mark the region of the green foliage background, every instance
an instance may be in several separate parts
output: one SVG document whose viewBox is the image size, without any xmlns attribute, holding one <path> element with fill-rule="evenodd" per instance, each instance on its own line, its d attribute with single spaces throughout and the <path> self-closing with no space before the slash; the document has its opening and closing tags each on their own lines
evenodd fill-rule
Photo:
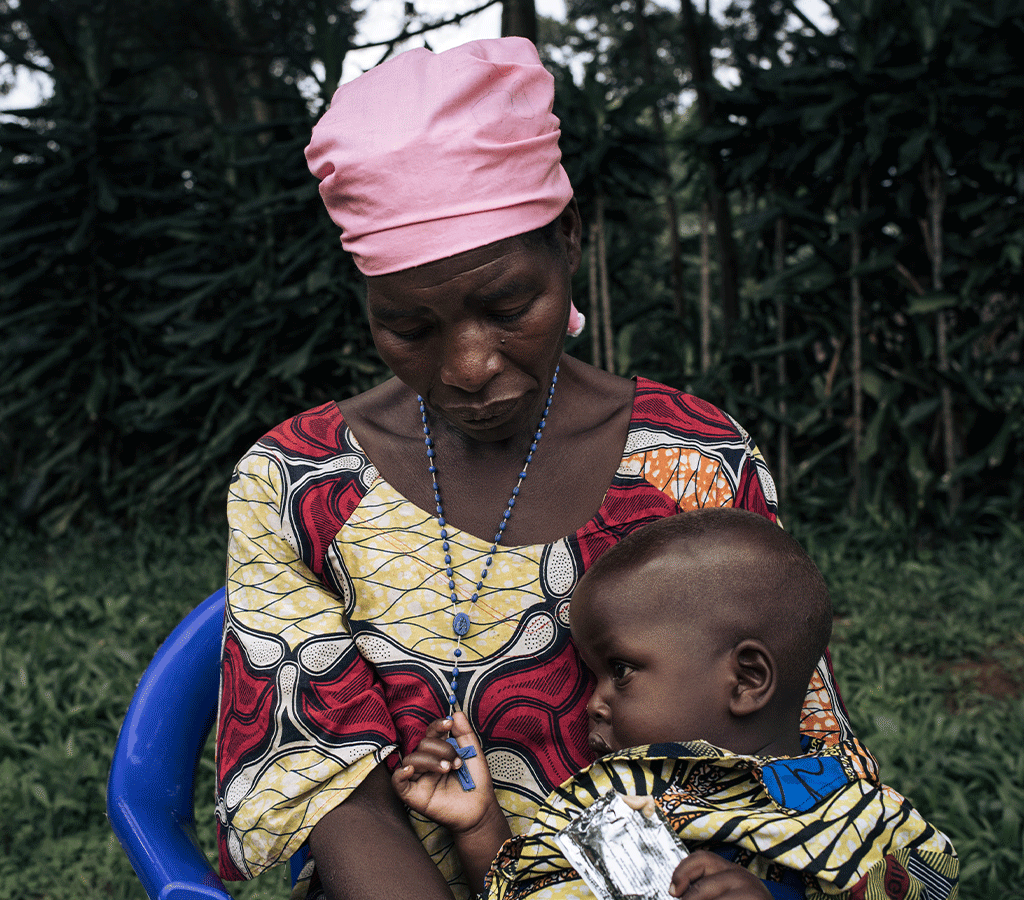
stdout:
<svg viewBox="0 0 1024 900">
<path fill-rule="evenodd" d="M 295 411 L 367 385 L 377 371 L 361 321 L 357 279 L 321 206 L 302 155 L 311 115 L 298 91 L 280 92 L 245 111 L 198 101 L 186 58 L 138 48 L 127 4 L 101 3 L 89 19 L 106 39 L 92 39 L 64 4 L 58 28 L 67 50 L 51 104 L 0 126 L 0 183 L 4 198 L 0 244 L 0 354 L 8 374 L 0 388 L 0 443 L 10 464 L 2 498 L 7 511 L 60 532 L 77 517 L 137 518 L 188 508 L 205 512 L 222 504 L 231 464 L 262 431 Z M 235 60 L 218 74 L 234 91 L 242 77 Z M 184 13 L 166 8 L 168 28 Z"/>
<path fill-rule="evenodd" d="M 952 837 L 963 859 L 963 898 L 1011 897 L 1024 880 L 1021 582 L 1024 401 L 1022 282 L 1024 177 L 1024 0 L 909 0 L 896 6 L 864 0 L 833 0 L 834 29 L 803 21 L 789 0 L 733 5 L 718 23 L 698 16 L 701 46 L 737 72 L 733 82 L 709 84 L 709 121 L 684 104 L 695 86 L 678 6 L 570 0 L 566 22 L 542 21 L 539 44 L 551 60 L 570 50 L 583 64 L 579 72 L 555 64 L 565 160 L 587 222 L 605 216 L 616 371 L 646 375 L 690 390 L 726 408 L 751 430 L 786 489 L 785 516 L 832 584 L 837 606 L 833 659 L 858 732 L 881 760 L 883 776 Z M 139 674 L 175 622 L 223 579 L 222 503 L 233 462 L 266 429 L 296 411 L 362 390 L 383 376 L 362 318 L 360 281 L 320 203 L 301 154 L 312 124 L 336 85 L 359 18 L 343 0 L 89 0 L 0 0 L 0 50 L 13 62 L 46 68 L 55 80 L 52 101 L 0 121 L 0 529 L 7 615 L 0 630 L 0 896 L 141 898 L 141 891 L 103 816 L 103 785 L 117 730 Z M 713 190 L 726 197 L 737 251 L 732 261 L 702 257 L 700 207 Z M 702 369 L 699 347 L 701 265 L 710 264 L 714 358 Z M 669 191 L 678 205 L 683 300 L 671 293 L 672 258 L 662 203 Z M 212 763 L 208 752 L 200 766 L 201 841 L 212 854 Z M 284 896 L 284 870 L 233 889 L 239 897 Z M 741 291 L 735 317 L 722 304 L 722 266 L 731 266 Z M 937 261 L 930 233 L 936 170 L 942 187 Z M 588 310 L 590 245 L 574 294 Z M 945 456 L 944 388 L 950 398 L 954 457 Z M 863 299 L 859 323 L 851 315 L 854 284 Z M 569 350 L 587 359 L 592 349 L 582 337 Z M 931 530 L 957 534 L 955 544 L 931 540 Z"/>
<path fill-rule="evenodd" d="M 678 12 L 646 4 L 655 78 L 642 78 L 644 50 L 635 3 L 569 3 L 588 27 L 552 24 L 549 41 L 594 58 L 603 103 L 571 95 L 560 107 L 570 167 L 585 198 L 602 182 L 612 215 L 610 256 L 618 371 L 638 371 L 685 387 L 730 411 L 754 433 L 787 495 L 787 506 L 803 519 L 824 520 L 847 508 L 925 528 L 997 528 L 1022 509 L 1020 440 L 1024 433 L 1024 309 L 1021 305 L 1024 185 L 1022 107 L 1014 101 L 1024 83 L 1024 67 L 1016 48 L 1024 21 L 1024 3 L 908 2 L 896 9 L 867 0 L 829 4 L 837 26 L 828 31 L 807 20 L 794 29 L 795 3 L 732 3 L 722 23 L 700 20 L 702 41 L 736 68 L 733 83 L 710 82 L 708 125 L 694 111 L 677 117 L 674 98 L 695 86 L 682 45 Z M 713 293 L 714 359 L 702 372 L 698 354 L 699 206 L 712 187 L 729 196 L 737 254 L 733 262 L 740 283 L 739 316 L 731 322 Z M 687 302 L 678 310 L 669 295 L 669 264 L 662 223 L 652 202 L 663 193 L 635 157 L 638 124 L 652 142 L 654 109 L 666 120 L 668 154 L 681 216 Z M 948 393 L 951 453 L 945 453 L 943 391 Z M 859 321 L 852 320 L 854 284 L 861 295 Z M 936 168 L 941 176 L 932 195 L 925 177 Z M 930 218 L 935 194 L 941 199 L 937 228 Z M 939 256 L 926 238 L 937 230 Z M 636 200 L 636 184 L 646 185 L 646 196 Z"/>
<path fill-rule="evenodd" d="M 706 117 L 678 104 L 694 83 L 678 12 L 665 6 L 573 0 L 567 22 L 542 22 L 541 47 L 552 58 L 570 50 L 584 63 L 583 76 L 555 66 L 566 163 L 588 220 L 600 196 L 607 227 L 616 370 L 663 379 L 719 403 L 748 427 L 764 450 L 796 515 L 816 520 L 848 507 L 923 527 L 992 528 L 1024 507 L 1022 342 L 1021 261 L 1024 254 L 1024 123 L 1023 0 L 911 0 L 897 14 L 869 0 L 836 0 L 831 31 L 795 17 L 793 3 L 734 4 L 720 23 L 700 18 L 699 40 L 736 70 L 734 83 L 709 82 Z M 98 514 L 120 518 L 218 516 L 233 461 L 268 427 L 298 410 L 355 393 L 383 376 L 362 319 L 360 280 L 321 207 L 301 153 L 313 122 L 337 82 L 358 18 L 346 2 L 262 0 L 138 6 L 125 0 L 52 0 L 16 5 L 0 0 L 0 38 L 10 60 L 49 68 L 56 89 L 52 101 L 0 123 L 0 449 L 8 463 L 0 491 L 3 515 L 59 533 Z M 702 199 L 715 190 L 728 198 L 737 250 L 732 260 L 712 260 L 714 357 L 702 372 L 698 353 L 699 215 Z M 667 189 L 678 203 L 684 279 L 682 301 L 669 295 L 671 260 L 661 207 Z M 722 265 L 741 286 L 735 315 L 718 303 Z M 926 240 L 935 193 L 923 179 L 936 172 L 942 197 L 936 245 Z M 589 303 L 585 264 L 575 287 L 581 306 Z M 863 298 L 859 321 L 850 317 L 854 283 Z M 585 339 L 571 349 L 587 358 Z"/>
</svg>

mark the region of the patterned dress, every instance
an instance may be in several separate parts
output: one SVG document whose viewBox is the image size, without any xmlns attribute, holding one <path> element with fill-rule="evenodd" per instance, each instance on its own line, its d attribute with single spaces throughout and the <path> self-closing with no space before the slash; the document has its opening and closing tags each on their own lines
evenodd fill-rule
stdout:
<svg viewBox="0 0 1024 900">
<path fill-rule="evenodd" d="M 217 753 L 218 781 L 217 811 L 221 873 L 228 879 L 247 879 L 298 852 L 321 817 L 336 806 L 382 761 L 395 765 L 394 748 L 406 751 L 418 743 L 428 723 L 446 714 L 453 649 L 452 621 L 459 608 L 450 602 L 436 520 L 384 481 L 349 430 L 334 402 L 287 420 L 262 438 L 237 465 L 228 502 L 230 538 Z M 500 801 L 516 834 L 525 831 L 548 792 L 592 761 L 584 710 L 593 682 L 570 641 L 567 612 L 572 589 L 590 564 L 625 535 L 658 518 L 705 506 L 738 506 L 776 519 L 775 485 L 747 433 L 733 419 L 705 401 L 638 378 L 628 435 L 619 467 L 596 515 L 575 533 L 550 544 L 499 548 L 462 645 L 458 700 L 484 745 Z M 448 527 L 457 594 L 468 603 L 490 543 Z M 413 820 L 418 835 L 460 898 L 468 895 L 447 832 L 429 822 Z M 838 729 L 843 714 L 826 669 L 826 682 L 808 695 L 809 723 L 823 731 Z M 296 885 L 299 896 L 316 887 L 316 877 Z"/>
</svg>

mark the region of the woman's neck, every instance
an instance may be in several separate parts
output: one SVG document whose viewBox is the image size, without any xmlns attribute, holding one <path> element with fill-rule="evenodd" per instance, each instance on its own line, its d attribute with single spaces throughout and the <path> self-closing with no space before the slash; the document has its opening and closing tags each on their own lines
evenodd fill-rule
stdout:
<svg viewBox="0 0 1024 900">
<path fill-rule="evenodd" d="M 505 537 L 504 546 L 549 543 L 576 532 L 596 514 L 620 464 L 631 417 L 635 384 L 564 356 L 559 380 L 542 438 L 530 464 Z M 429 426 L 436 451 L 435 461 L 446 519 L 453 526 L 487 541 L 492 538 L 533 439 L 533 427 L 502 441 L 474 441 L 428 411 Z M 425 511 L 433 511 L 435 506 L 417 398 L 406 385 L 393 379 L 375 389 L 339 404 L 348 425 L 383 478 L 398 492 Z"/>
</svg>

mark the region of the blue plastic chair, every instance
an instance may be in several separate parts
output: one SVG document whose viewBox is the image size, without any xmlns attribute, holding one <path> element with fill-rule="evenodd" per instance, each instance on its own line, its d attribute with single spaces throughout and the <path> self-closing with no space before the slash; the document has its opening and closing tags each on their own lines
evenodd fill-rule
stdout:
<svg viewBox="0 0 1024 900">
<path fill-rule="evenodd" d="M 197 844 L 194 801 L 196 767 L 217 712 L 222 627 L 224 614 L 225 592 L 223 587 L 204 601 L 179 624 L 161 646 L 139 682 L 119 734 L 108 781 L 107 811 L 113 830 L 128 857 L 150 900 L 231 900 L 230 895 Z M 290 863 L 293 883 L 304 861 L 297 853 Z"/>
</svg>

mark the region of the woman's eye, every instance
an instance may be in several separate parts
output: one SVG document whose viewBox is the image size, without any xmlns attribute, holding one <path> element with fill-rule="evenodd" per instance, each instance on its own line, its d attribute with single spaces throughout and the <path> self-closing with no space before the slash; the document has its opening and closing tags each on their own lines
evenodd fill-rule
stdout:
<svg viewBox="0 0 1024 900">
<path fill-rule="evenodd" d="M 398 337 L 404 340 L 414 340 L 425 335 L 429 331 L 429 326 L 421 326 L 402 328 L 390 328 L 391 332 Z"/>
<path fill-rule="evenodd" d="M 527 305 L 509 312 L 499 311 L 489 313 L 490 318 L 504 324 L 510 323 L 514 322 L 523 316 L 527 309 Z"/>
<path fill-rule="evenodd" d="M 485 313 L 490 319 L 505 324 L 514 322 L 526 314 L 540 295 L 540 291 L 532 286 L 524 286 L 523 288 L 504 298 L 491 302 L 483 301 L 482 306 Z"/>
</svg>

